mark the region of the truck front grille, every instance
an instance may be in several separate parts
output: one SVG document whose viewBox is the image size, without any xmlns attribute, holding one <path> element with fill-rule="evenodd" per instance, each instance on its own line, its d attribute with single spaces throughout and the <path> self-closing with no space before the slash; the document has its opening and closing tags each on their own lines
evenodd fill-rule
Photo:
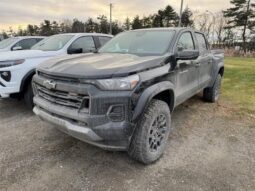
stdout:
<svg viewBox="0 0 255 191">
<path fill-rule="evenodd" d="M 68 107 L 74 109 L 78 109 L 84 111 L 82 112 L 87 112 L 89 111 L 90 103 L 90 99 L 88 95 L 83 95 L 75 93 L 70 92 L 66 92 L 58 90 L 52 89 L 48 89 L 38 84 L 36 84 L 36 88 L 38 96 L 54 104 L 55 104 Z"/>
</svg>

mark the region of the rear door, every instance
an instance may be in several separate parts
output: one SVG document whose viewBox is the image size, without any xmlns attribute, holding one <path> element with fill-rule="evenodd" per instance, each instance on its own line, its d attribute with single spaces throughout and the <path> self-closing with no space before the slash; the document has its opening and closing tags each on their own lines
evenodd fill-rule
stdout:
<svg viewBox="0 0 255 191">
<path fill-rule="evenodd" d="M 198 59 L 199 67 L 199 85 L 200 89 L 205 88 L 209 83 L 211 79 L 212 73 L 212 67 L 213 63 L 212 58 L 212 54 L 210 53 L 209 46 L 204 35 L 204 34 L 197 32 L 195 34 L 196 38 L 200 53 L 200 55 Z"/>
<path fill-rule="evenodd" d="M 195 94 L 197 92 L 199 83 L 198 78 L 199 71 L 197 65 L 197 61 L 195 60 L 178 60 L 177 63 L 177 79 L 176 86 L 177 104 L 178 104 L 184 101 Z M 177 41 L 177 43 L 175 48 L 177 53 L 184 50 L 193 50 L 197 49 L 195 45 L 195 41 L 193 37 L 193 34 L 189 31 L 187 31 L 182 33 Z"/>
</svg>

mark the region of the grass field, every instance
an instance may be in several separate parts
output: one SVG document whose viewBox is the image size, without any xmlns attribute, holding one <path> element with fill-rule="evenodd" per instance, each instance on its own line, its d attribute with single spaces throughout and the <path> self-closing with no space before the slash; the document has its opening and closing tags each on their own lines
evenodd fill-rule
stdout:
<svg viewBox="0 0 255 191">
<path fill-rule="evenodd" d="M 227 99 L 232 101 L 240 106 L 242 110 L 250 111 L 255 112 L 255 58 L 245 58 L 231 57 L 227 57 L 225 60 L 225 70 L 224 79 L 223 83 L 222 90 L 223 99 Z"/>
</svg>

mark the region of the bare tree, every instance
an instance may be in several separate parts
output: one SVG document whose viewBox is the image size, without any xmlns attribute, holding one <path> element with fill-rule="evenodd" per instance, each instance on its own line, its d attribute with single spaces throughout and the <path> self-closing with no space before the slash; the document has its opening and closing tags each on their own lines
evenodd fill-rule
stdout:
<svg viewBox="0 0 255 191">
<path fill-rule="evenodd" d="M 68 33 L 72 32 L 72 27 L 73 21 L 69 19 L 63 19 L 61 22 L 59 28 L 60 26 L 60 32 L 63 33 Z"/>
<path fill-rule="evenodd" d="M 209 14 L 206 12 L 202 13 L 196 12 L 194 12 L 194 18 L 195 24 L 195 28 L 204 33 L 209 40 L 213 35 L 213 24 L 215 23 L 214 20 L 213 16 Z"/>
<path fill-rule="evenodd" d="M 224 33 L 226 29 L 225 27 L 227 26 L 227 18 L 225 18 L 223 12 L 219 12 L 215 14 L 216 18 L 215 16 L 215 24 L 214 26 L 215 32 L 217 36 L 217 43 L 220 44 L 221 44 L 224 38 Z"/>
</svg>

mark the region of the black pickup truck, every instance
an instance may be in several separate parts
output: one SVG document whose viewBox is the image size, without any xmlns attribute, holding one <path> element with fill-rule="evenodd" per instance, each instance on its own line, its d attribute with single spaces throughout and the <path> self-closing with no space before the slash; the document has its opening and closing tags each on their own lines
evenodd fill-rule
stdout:
<svg viewBox="0 0 255 191">
<path fill-rule="evenodd" d="M 33 88 L 35 93 L 34 102 L 34 113 L 44 120 L 54 125 L 62 131 L 81 140 L 108 150 L 123 150 L 128 152 L 130 156 L 139 161 L 146 164 L 154 162 L 163 155 L 171 128 L 171 114 L 174 108 L 202 90 L 205 101 L 216 102 L 219 97 L 221 81 L 224 71 L 224 54 L 220 51 L 211 51 L 203 33 L 187 28 L 155 28 L 130 31 L 119 34 L 103 46 L 97 53 L 85 55 L 74 55 L 68 58 L 64 57 L 50 60 L 42 64 L 37 68 L 37 72 L 33 79 Z"/>
</svg>

